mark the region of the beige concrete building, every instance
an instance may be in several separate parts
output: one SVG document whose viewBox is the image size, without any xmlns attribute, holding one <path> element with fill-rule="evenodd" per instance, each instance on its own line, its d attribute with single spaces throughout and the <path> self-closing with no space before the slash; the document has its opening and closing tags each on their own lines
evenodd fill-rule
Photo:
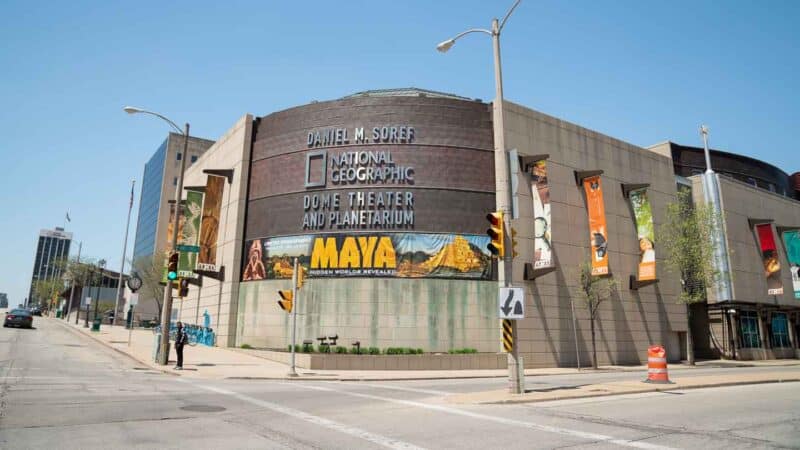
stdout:
<svg viewBox="0 0 800 450">
<path fill-rule="evenodd" d="M 242 251 L 243 233 L 253 123 L 253 116 L 245 114 L 185 171 L 184 190 L 203 189 L 207 186 L 208 177 L 222 175 L 224 180 L 219 207 L 219 220 L 214 240 L 214 247 L 216 271 L 203 271 L 195 284 L 190 284 L 188 294 L 182 298 L 175 298 L 174 308 L 178 309 L 177 318 L 187 324 L 204 326 L 206 315 L 215 334 L 217 346 L 233 346 L 235 336 Z"/>
</svg>

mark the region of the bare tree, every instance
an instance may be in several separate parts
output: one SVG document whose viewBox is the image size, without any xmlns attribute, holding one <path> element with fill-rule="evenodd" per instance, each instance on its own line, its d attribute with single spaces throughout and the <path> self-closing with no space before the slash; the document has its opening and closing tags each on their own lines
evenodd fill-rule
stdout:
<svg viewBox="0 0 800 450">
<path fill-rule="evenodd" d="M 706 288 L 712 288 L 718 281 L 720 274 L 713 264 L 713 256 L 716 244 L 713 235 L 715 227 L 721 223 L 721 216 L 708 204 L 693 204 L 690 189 L 680 189 L 675 202 L 668 204 L 665 224 L 661 226 L 657 240 L 665 251 L 666 257 L 665 263 L 669 271 L 677 272 L 680 276 L 682 288 L 678 301 L 686 306 L 687 320 L 690 324 L 687 328 L 687 359 L 689 364 L 694 364 L 693 337 L 691 331 L 691 304 L 706 301 Z"/>
<path fill-rule="evenodd" d="M 165 268 L 165 260 L 159 255 L 153 255 L 139 258 L 132 262 L 131 266 L 142 281 L 142 286 L 139 291 L 140 295 L 144 299 L 153 299 L 157 303 L 158 311 L 161 311 L 162 306 L 162 298 L 164 290 L 163 280 Z"/>
<path fill-rule="evenodd" d="M 596 339 L 595 324 L 600 304 L 609 298 L 617 287 L 617 281 L 609 276 L 593 276 L 591 263 L 587 261 L 580 264 L 578 271 L 578 280 L 583 302 L 589 313 L 591 333 L 592 355 L 592 360 L 593 368 L 597 370 L 598 366 L 596 351 Z"/>
</svg>

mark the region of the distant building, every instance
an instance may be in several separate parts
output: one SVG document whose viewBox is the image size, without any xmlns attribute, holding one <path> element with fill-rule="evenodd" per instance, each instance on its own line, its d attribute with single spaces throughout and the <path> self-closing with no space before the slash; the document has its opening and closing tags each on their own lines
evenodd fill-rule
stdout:
<svg viewBox="0 0 800 450">
<path fill-rule="evenodd" d="M 0 308 L 7 308 L 8 306 L 8 298 L 6 293 L 0 293 Z"/>
<path fill-rule="evenodd" d="M 45 229 L 40 230 L 29 291 L 28 300 L 28 304 L 33 303 L 38 303 L 44 300 L 37 297 L 34 288 L 37 281 L 42 281 L 60 278 L 62 273 L 63 268 L 58 265 L 57 261 L 69 258 L 70 245 L 72 238 L 72 232 L 65 232 L 62 227 L 57 227 L 53 230 Z"/>
<path fill-rule="evenodd" d="M 170 133 L 145 165 L 142 181 L 140 201 L 132 261 L 147 260 L 158 254 L 163 253 L 167 246 L 169 240 L 168 231 L 168 224 L 170 220 L 170 210 L 168 201 L 174 199 L 183 151 L 184 139 L 182 135 L 174 133 Z M 185 164 L 188 169 L 215 141 L 194 137 L 190 137 L 188 144 L 188 159 Z M 140 297 L 140 304 L 138 308 L 143 311 L 148 307 L 148 298 Z"/>
</svg>

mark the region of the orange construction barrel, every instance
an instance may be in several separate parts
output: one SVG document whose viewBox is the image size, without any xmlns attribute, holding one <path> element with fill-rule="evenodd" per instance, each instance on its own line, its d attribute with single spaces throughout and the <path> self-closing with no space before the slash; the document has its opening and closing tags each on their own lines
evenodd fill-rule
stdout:
<svg viewBox="0 0 800 450">
<path fill-rule="evenodd" d="M 663 346 L 657 345 L 653 345 L 648 348 L 648 378 L 643 382 L 652 383 L 670 383 L 668 376 L 666 352 Z"/>
</svg>

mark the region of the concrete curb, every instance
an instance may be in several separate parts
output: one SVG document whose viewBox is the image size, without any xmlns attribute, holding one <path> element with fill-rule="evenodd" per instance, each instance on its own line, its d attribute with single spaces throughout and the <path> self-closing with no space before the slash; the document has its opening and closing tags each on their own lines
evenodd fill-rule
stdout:
<svg viewBox="0 0 800 450">
<path fill-rule="evenodd" d="M 487 405 L 510 404 L 537 403 L 564 400 L 585 399 L 590 398 L 615 396 L 646 393 L 676 391 L 698 389 L 747 385 L 800 382 L 797 378 L 791 379 L 773 378 L 771 379 L 742 381 L 716 382 L 704 384 L 684 386 L 670 385 L 663 385 L 663 387 L 657 387 L 652 385 L 644 386 L 641 389 L 633 388 L 627 391 L 598 393 L 561 396 L 555 396 L 543 398 L 530 398 L 506 399 L 494 401 L 454 402 L 460 404 Z"/>
<path fill-rule="evenodd" d="M 129 353 L 115 347 L 109 343 L 91 334 L 85 333 L 68 324 L 63 323 L 59 319 L 54 319 L 54 321 L 64 328 L 77 335 L 82 336 L 100 344 L 118 353 L 139 364 L 143 364 L 151 369 L 158 371 L 162 373 L 174 376 L 181 376 L 180 374 L 174 373 L 157 366 L 151 362 L 142 360 Z"/>
</svg>

